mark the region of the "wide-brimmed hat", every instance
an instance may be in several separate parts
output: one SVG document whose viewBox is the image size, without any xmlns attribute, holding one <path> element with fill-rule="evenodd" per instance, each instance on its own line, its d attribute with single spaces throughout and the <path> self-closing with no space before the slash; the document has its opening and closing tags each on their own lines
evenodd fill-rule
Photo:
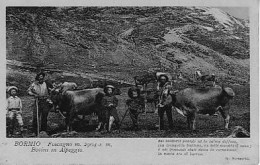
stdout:
<svg viewBox="0 0 260 165">
<path fill-rule="evenodd" d="M 136 91 L 139 98 L 141 91 L 139 88 L 135 87 L 130 87 L 132 88 L 129 88 L 128 92 L 128 96 L 131 98 L 133 98 L 133 92 Z"/>
<path fill-rule="evenodd" d="M 165 74 L 161 74 L 158 78 L 159 82 L 161 79 L 161 77 L 165 77 L 166 78 L 166 82 L 170 81 L 169 80 L 169 77 Z"/>
<path fill-rule="evenodd" d="M 15 86 L 11 86 L 7 88 L 7 92 L 9 92 L 13 89 L 15 89 L 18 93 L 18 88 Z"/>
<path fill-rule="evenodd" d="M 45 77 L 45 73 L 43 72 L 41 72 L 37 74 L 35 78 L 35 80 L 39 80 L 40 75 L 43 75 L 41 76 Z"/>
<path fill-rule="evenodd" d="M 105 94 L 108 88 L 111 88 L 114 93 L 115 87 L 112 85 L 106 85 L 104 89 Z"/>
</svg>

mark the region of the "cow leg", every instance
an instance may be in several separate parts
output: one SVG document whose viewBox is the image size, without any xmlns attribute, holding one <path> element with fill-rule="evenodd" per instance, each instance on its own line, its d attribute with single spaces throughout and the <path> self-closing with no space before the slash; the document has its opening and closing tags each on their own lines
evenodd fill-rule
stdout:
<svg viewBox="0 0 260 165">
<path fill-rule="evenodd" d="M 99 122 L 97 127 L 96 130 L 96 131 L 100 131 L 101 130 L 102 122 Z"/>
<path fill-rule="evenodd" d="M 187 117 L 188 127 L 188 129 L 194 130 L 192 131 L 196 130 L 195 123 L 195 113 L 191 114 L 190 113 Z"/>
<path fill-rule="evenodd" d="M 98 115 L 98 125 L 96 129 L 96 131 L 102 131 L 100 130 L 105 129 L 104 126 L 105 121 L 106 123 L 105 119 L 105 116 L 101 116 L 106 114 L 97 113 Z"/>
<path fill-rule="evenodd" d="M 69 131 L 69 120 L 70 120 L 68 116 L 67 116 L 65 120 L 66 125 L 66 129 L 68 133 Z"/>
<path fill-rule="evenodd" d="M 220 107 L 218 108 L 221 114 L 224 119 L 225 129 L 228 129 L 230 119 L 229 110 L 229 106 L 227 107 L 223 107 L 225 108 Z"/>
<path fill-rule="evenodd" d="M 72 130 L 72 123 L 74 115 L 73 111 L 75 110 L 71 110 L 70 114 L 69 112 L 66 118 L 67 132 L 73 131 Z"/>
<path fill-rule="evenodd" d="M 191 122 L 190 115 L 188 115 L 187 118 L 187 124 L 189 131 L 191 129 L 190 124 L 191 126 Z"/>
</svg>

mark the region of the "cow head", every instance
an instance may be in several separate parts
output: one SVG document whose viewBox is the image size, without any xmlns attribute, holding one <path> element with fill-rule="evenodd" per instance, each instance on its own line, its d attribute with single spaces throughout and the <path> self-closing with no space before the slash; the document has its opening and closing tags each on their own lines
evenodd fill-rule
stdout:
<svg viewBox="0 0 260 165">
<path fill-rule="evenodd" d="M 61 94 L 62 91 L 61 86 L 56 86 L 58 87 L 54 87 L 50 92 L 50 98 L 53 103 L 53 107 L 56 112 L 56 106 L 58 105 Z"/>
<path fill-rule="evenodd" d="M 142 85 L 147 84 L 151 82 L 156 81 L 156 74 L 154 73 L 149 73 L 142 75 L 133 77 L 135 82 L 136 87 L 138 85 Z"/>
<path fill-rule="evenodd" d="M 234 91 L 230 88 L 228 87 L 224 88 L 223 90 L 227 95 L 229 97 L 233 98 L 235 95 Z"/>
<path fill-rule="evenodd" d="M 162 93 L 160 97 L 160 101 L 159 103 L 162 107 L 167 105 L 171 106 L 170 105 L 174 104 L 176 100 L 176 96 L 175 96 L 178 91 L 177 91 L 172 88 L 167 88 L 169 89 L 165 89 Z"/>
<path fill-rule="evenodd" d="M 220 98 L 220 104 L 223 106 L 225 106 L 230 100 L 234 98 L 235 94 L 233 90 L 232 89 L 228 87 L 223 87 L 222 85 L 222 92 L 219 98 Z"/>
</svg>

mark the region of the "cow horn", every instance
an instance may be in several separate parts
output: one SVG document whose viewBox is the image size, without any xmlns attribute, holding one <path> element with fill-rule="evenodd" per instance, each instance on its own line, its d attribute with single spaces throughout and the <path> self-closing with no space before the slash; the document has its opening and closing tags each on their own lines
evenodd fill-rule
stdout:
<svg viewBox="0 0 260 165">
<path fill-rule="evenodd" d="M 227 88 L 224 88 L 224 90 L 229 96 L 234 97 L 235 95 L 234 91 L 230 88 L 229 87 L 225 87 Z"/>
</svg>

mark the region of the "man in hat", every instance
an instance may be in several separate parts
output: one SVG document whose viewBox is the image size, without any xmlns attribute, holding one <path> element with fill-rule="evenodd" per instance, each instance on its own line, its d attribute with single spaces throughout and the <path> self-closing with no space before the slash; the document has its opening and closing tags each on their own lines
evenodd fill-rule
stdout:
<svg viewBox="0 0 260 165">
<path fill-rule="evenodd" d="M 35 106 L 36 106 L 33 110 L 33 131 L 35 135 L 38 135 L 38 132 L 42 131 L 46 131 L 47 127 L 47 119 L 50 108 L 49 92 L 52 88 L 52 85 L 44 81 L 45 75 L 45 73 L 41 72 L 37 74 L 35 78 L 35 82 L 32 83 L 28 89 L 28 94 L 35 97 Z M 40 128 L 40 130 L 37 129 Z M 38 125 L 39 122 L 39 127 Z M 37 115 L 38 113 L 38 117 Z"/>
<path fill-rule="evenodd" d="M 14 131 L 14 116 L 16 116 L 16 118 L 19 124 L 20 128 L 20 135 L 23 131 L 23 127 L 22 112 L 22 103 L 21 99 L 17 96 L 18 90 L 18 88 L 14 86 L 10 86 L 7 90 L 10 96 L 7 100 L 7 115 L 11 121 L 10 124 L 10 128 L 8 134 L 8 136 L 12 136 L 12 135 Z"/>
<path fill-rule="evenodd" d="M 104 89 L 105 96 L 103 98 L 101 102 L 101 103 L 105 110 L 106 122 L 107 131 L 110 132 L 109 124 L 110 125 L 112 125 L 112 123 L 110 123 L 110 120 L 113 116 L 116 126 L 116 128 L 119 129 L 119 119 L 116 107 L 118 106 L 118 100 L 114 94 L 115 87 L 111 85 L 107 85 Z"/>
<path fill-rule="evenodd" d="M 172 129 L 173 127 L 172 110 L 171 105 L 163 105 L 161 104 L 163 100 L 170 93 L 168 93 L 169 91 L 172 87 L 172 85 L 170 84 L 168 76 L 164 74 L 163 74 L 158 77 L 158 88 L 157 86 L 159 101 L 158 108 L 158 112 L 160 120 L 159 125 L 159 126 L 162 131 L 164 128 L 164 115 L 165 111 L 168 119 L 169 124 L 169 128 Z"/>
</svg>

